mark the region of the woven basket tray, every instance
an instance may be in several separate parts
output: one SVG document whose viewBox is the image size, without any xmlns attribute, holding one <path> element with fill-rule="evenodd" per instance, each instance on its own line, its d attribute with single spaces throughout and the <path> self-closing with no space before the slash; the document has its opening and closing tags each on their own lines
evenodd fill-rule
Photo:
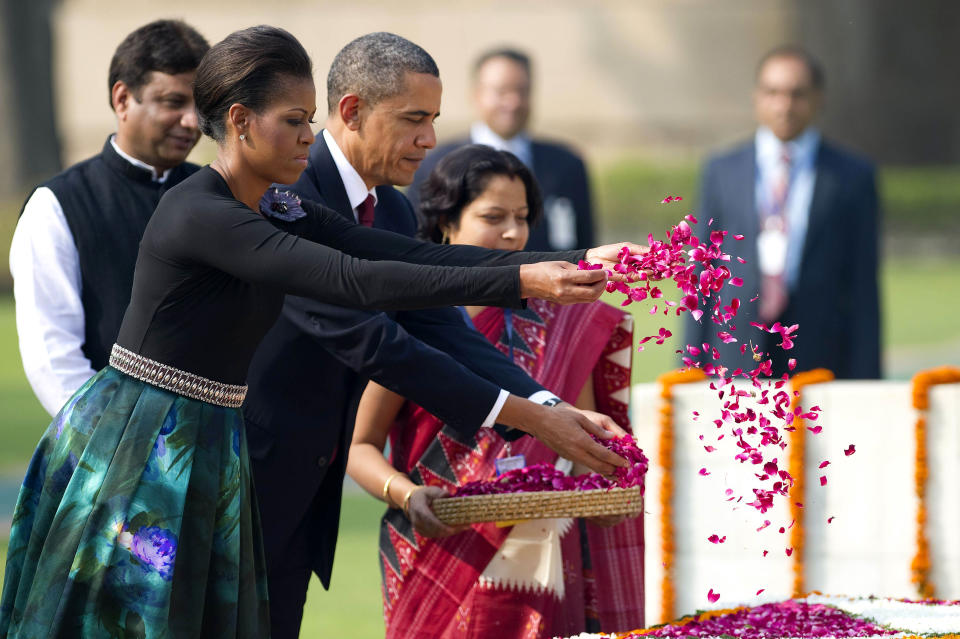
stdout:
<svg viewBox="0 0 960 639">
<path fill-rule="evenodd" d="M 468 496 L 437 499 L 432 504 L 432 509 L 439 519 L 449 525 L 465 524 L 482 522 L 574 517 L 588 517 L 626 514 L 634 517 L 642 511 L 643 501 L 639 486 L 628 488 L 619 488 L 577 491 L 551 491 Z"/>
</svg>

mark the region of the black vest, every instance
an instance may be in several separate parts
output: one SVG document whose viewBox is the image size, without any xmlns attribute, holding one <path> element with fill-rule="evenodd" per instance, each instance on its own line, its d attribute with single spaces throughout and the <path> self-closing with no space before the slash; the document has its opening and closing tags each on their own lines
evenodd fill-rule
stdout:
<svg viewBox="0 0 960 639">
<path fill-rule="evenodd" d="M 140 241 L 148 221 L 163 194 L 197 170 L 198 166 L 186 162 L 174 168 L 163 184 L 155 182 L 150 171 L 133 165 L 116 153 L 108 138 L 101 153 L 71 167 L 41 185 L 50 189 L 58 199 L 78 251 L 81 281 L 81 299 L 84 311 L 85 341 L 82 349 L 95 371 L 107 365 L 111 348 L 117 337 L 124 314 L 130 300 L 134 272 Z"/>
</svg>

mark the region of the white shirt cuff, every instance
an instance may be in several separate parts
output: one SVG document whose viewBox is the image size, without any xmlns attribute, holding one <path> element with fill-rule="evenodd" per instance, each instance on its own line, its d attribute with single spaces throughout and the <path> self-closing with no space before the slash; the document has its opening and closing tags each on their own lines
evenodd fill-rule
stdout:
<svg viewBox="0 0 960 639">
<path fill-rule="evenodd" d="M 501 389 L 499 393 L 498 397 L 489 414 L 481 425 L 481 428 L 490 428 L 494 426 L 499 415 L 510 393 L 504 389 Z"/>
<path fill-rule="evenodd" d="M 504 389 L 501 389 L 497 399 L 489 414 L 481 425 L 482 428 L 490 428 L 494 426 L 505 403 L 510 393 Z M 549 406 L 553 406 L 562 402 L 562 400 L 548 390 L 541 390 L 528 397 L 529 400 L 542 405 Z"/>
<path fill-rule="evenodd" d="M 550 391 L 545 390 L 541 390 L 528 397 L 529 400 L 536 403 L 547 406 L 555 406 L 563 401 Z"/>
</svg>

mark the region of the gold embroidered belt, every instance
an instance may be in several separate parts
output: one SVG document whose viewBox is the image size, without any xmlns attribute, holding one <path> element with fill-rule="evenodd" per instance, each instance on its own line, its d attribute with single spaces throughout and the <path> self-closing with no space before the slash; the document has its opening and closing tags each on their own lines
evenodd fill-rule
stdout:
<svg viewBox="0 0 960 639">
<path fill-rule="evenodd" d="M 144 382 L 176 393 L 183 396 L 226 407 L 239 408 L 243 403 L 247 389 L 246 385 L 234 385 L 222 383 L 189 373 L 140 355 L 122 347 L 114 343 L 108 363 L 116 369 Z"/>
</svg>

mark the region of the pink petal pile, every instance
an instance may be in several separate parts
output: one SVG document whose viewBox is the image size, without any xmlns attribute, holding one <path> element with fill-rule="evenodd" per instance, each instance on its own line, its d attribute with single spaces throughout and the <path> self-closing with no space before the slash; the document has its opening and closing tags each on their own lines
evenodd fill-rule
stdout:
<svg viewBox="0 0 960 639">
<path fill-rule="evenodd" d="M 480 495 L 526 492 L 583 490 L 606 489 L 617 487 L 624 488 L 640 486 L 642 495 L 644 487 L 644 479 L 649 462 L 630 434 L 608 440 L 597 440 L 630 462 L 629 467 L 616 469 L 614 480 L 608 479 L 597 473 L 590 473 L 578 476 L 567 476 L 550 463 L 539 463 L 505 473 L 493 480 L 469 482 L 460 487 L 453 496 L 458 497 Z"/>
<path fill-rule="evenodd" d="M 759 605 L 754 607 L 737 609 L 722 615 L 701 615 L 681 623 L 668 624 L 651 629 L 625 635 L 621 639 L 639 639 L 647 637 L 713 637 L 728 636 L 743 639 L 763 639 L 781 637 L 821 638 L 826 637 L 853 637 L 897 634 L 896 632 L 857 617 L 834 607 L 821 604 L 811 604 L 801 600 L 789 600 L 782 602 Z"/>
</svg>

